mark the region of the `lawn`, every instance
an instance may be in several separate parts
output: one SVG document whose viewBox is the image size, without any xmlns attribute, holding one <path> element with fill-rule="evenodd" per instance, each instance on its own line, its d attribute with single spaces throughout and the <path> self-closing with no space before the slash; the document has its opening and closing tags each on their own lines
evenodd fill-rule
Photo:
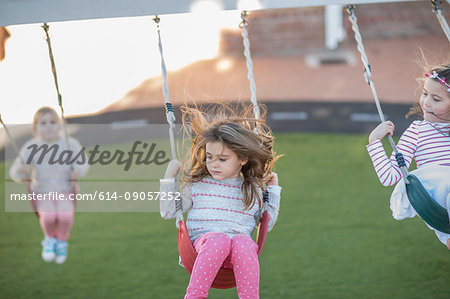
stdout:
<svg viewBox="0 0 450 299">
<path fill-rule="evenodd" d="M 283 188 L 280 214 L 273 231 L 269 233 L 265 247 L 260 257 L 261 275 L 260 298 L 448 298 L 450 291 L 450 252 L 418 218 L 401 221 L 394 220 L 389 209 L 389 197 L 393 187 L 385 188 L 379 183 L 365 149 L 366 135 L 317 134 L 277 134 L 276 151 L 284 154 L 276 168 Z M 37 218 L 31 213 L 5 213 L 4 183 L 1 187 L 0 248 L 0 298 L 182 298 L 189 279 L 187 272 L 177 264 L 176 229 L 173 221 L 164 221 L 158 213 L 77 213 L 71 235 L 68 260 L 64 265 L 46 264 L 40 259 L 40 242 L 42 235 Z M 236 290 L 212 290 L 209 298 L 237 298 Z M 4 182 L 4 162 L 0 170 Z"/>
</svg>

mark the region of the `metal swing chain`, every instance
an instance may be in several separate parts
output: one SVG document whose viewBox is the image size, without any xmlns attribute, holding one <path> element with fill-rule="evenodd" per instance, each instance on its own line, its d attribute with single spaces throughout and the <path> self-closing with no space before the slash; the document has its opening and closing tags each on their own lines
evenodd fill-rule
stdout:
<svg viewBox="0 0 450 299">
<path fill-rule="evenodd" d="M 352 28 L 354 32 L 355 39 L 357 43 L 357 48 L 361 55 L 361 60 L 364 66 L 365 73 L 365 77 L 366 81 L 370 87 L 374 98 L 377 109 L 381 122 L 385 122 L 384 114 L 383 113 L 373 81 L 371 79 L 371 70 L 366 53 L 364 47 L 361 35 L 357 23 L 357 19 L 354 13 L 354 5 L 347 5 L 347 10 L 349 14 L 349 19 L 352 25 Z M 409 173 L 408 172 L 403 156 L 398 150 L 392 137 L 389 133 L 387 136 L 390 143 L 393 149 L 404 180 L 406 184 L 409 184 L 407 177 Z"/>
</svg>

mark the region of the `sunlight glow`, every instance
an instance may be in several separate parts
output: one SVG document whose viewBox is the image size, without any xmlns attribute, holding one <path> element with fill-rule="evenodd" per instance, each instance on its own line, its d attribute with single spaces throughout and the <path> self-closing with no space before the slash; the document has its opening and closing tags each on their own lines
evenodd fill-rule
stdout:
<svg viewBox="0 0 450 299">
<path fill-rule="evenodd" d="M 229 59 L 225 58 L 224 58 L 217 62 L 216 66 L 216 70 L 219 72 L 225 72 L 230 69 L 231 69 L 233 65 L 233 61 Z"/>
<path fill-rule="evenodd" d="M 120 99 L 130 90 L 149 78 L 161 76 L 159 50 L 158 52 L 156 24 L 152 20 L 153 16 L 142 17 L 104 19 L 49 23 L 49 30 L 64 107 L 66 115 L 94 113 Z M 6 44 L 6 59 L 0 63 L 0 110 L 3 120 L 7 123 L 29 123 L 35 111 L 44 105 L 53 107 L 59 111 L 44 32 L 40 24 L 8 26 L 12 36 Z M 161 15 L 160 26 L 166 64 L 169 71 L 174 71 L 184 67 L 198 60 L 215 58 L 217 54 L 220 28 L 238 28 L 240 11 L 217 11 L 219 1 L 200 1 L 194 14 Z"/>
</svg>

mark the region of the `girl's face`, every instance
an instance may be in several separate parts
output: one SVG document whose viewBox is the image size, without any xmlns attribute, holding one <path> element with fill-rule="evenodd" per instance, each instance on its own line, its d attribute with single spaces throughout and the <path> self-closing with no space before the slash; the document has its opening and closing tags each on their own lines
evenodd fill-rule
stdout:
<svg viewBox="0 0 450 299">
<path fill-rule="evenodd" d="M 37 117 L 36 130 L 38 136 L 43 140 L 47 142 L 56 141 L 59 137 L 59 133 L 60 129 L 59 120 L 51 113 L 43 113 Z"/>
<path fill-rule="evenodd" d="M 424 120 L 431 122 L 450 122 L 450 93 L 446 89 L 444 85 L 437 81 L 426 77 L 422 94 L 420 99 L 420 103 L 423 113 Z"/>
<path fill-rule="evenodd" d="M 217 180 L 220 180 L 228 178 L 234 178 L 239 176 L 241 171 L 242 166 L 247 163 L 247 159 L 240 159 L 232 150 L 225 146 L 220 142 L 208 142 L 206 145 L 206 162 L 207 168 L 212 177 Z"/>
</svg>

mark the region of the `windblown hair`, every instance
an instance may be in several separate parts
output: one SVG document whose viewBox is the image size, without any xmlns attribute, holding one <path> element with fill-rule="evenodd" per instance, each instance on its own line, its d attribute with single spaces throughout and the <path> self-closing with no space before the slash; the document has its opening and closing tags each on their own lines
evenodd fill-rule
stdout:
<svg viewBox="0 0 450 299">
<path fill-rule="evenodd" d="M 35 113 L 33 118 L 32 127 L 33 132 L 36 132 L 36 127 L 38 122 L 38 118 L 43 115 L 47 113 L 53 114 L 54 118 L 59 122 L 57 123 L 61 123 L 61 119 L 58 114 L 53 108 L 46 106 L 39 108 Z"/>
<path fill-rule="evenodd" d="M 190 183 L 197 182 L 209 175 L 206 164 L 206 144 L 210 142 L 219 142 L 231 150 L 241 159 L 248 159 L 247 163 L 243 165 L 241 170 L 244 180 L 242 186 L 244 209 L 251 209 L 256 202 L 261 206 L 261 198 L 259 190 L 264 187 L 263 177 L 271 172 L 278 157 L 273 150 L 273 144 L 274 140 L 272 132 L 265 122 L 266 111 L 265 106 L 259 106 L 262 110 L 260 119 L 250 117 L 253 107 L 240 105 L 240 109 L 222 105 L 214 111 L 209 109 L 207 113 L 199 111 L 198 106 L 190 107 L 186 106 L 181 106 L 183 113 L 183 124 L 185 128 L 190 126 L 190 137 L 192 145 L 185 158 L 182 179 L 183 183 Z M 243 113 L 237 113 L 238 109 Z"/>
<path fill-rule="evenodd" d="M 424 82 L 424 77 L 426 73 L 431 74 L 435 71 L 441 79 L 445 79 L 446 82 L 450 84 L 450 62 L 448 59 L 446 63 L 438 64 L 433 64 L 429 63 L 425 57 L 424 53 L 421 50 L 421 56 L 420 61 L 421 60 L 420 64 L 423 70 L 424 75 L 416 80 L 419 82 L 420 93 L 422 93 L 422 90 Z M 422 108 L 420 104 L 420 95 L 419 97 L 406 115 L 406 119 L 407 118 L 412 115 L 417 115 L 423 118 L 423 112 Z M 434 79 L 432 80 L 438 81 L 438 79 Z"/>
</svg>

